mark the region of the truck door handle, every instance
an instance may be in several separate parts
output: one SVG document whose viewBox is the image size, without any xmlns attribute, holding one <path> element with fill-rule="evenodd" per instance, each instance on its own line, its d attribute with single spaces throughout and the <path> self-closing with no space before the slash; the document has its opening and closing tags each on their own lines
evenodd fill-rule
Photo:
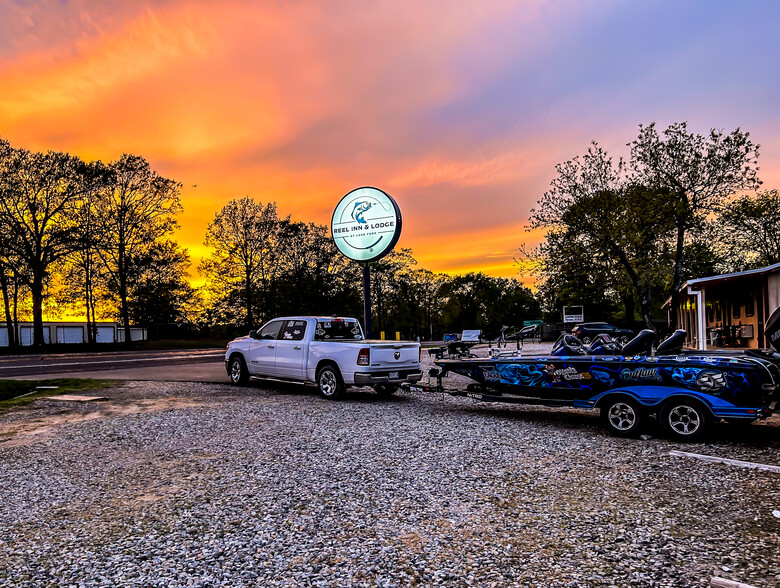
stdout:
<svg viewBox="0 0 780 588">
<path fill-rule="evenodd" d="M 298 350 L 302 349 L 300 345 L 295 345 L 294 344 L 293 349 Z"/>
<path fill-rule="evenodd" d="M 273 348 L 276 346 L 272 344 L 270 344 L 269 343 L 268 348 Z"/>
</svg>

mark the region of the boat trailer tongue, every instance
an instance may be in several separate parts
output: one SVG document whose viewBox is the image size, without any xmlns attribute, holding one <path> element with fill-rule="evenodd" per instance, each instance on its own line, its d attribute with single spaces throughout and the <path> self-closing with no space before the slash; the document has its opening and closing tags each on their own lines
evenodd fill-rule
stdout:
<svg viewBox="0 0 780 588">
<path fill-rule="evenodd" d="M 401 385 L 402 389 L 413 391 L 443 393 L 459 392 L 455 389 L 445 388 L 443 384 L 443 378 L 447 376 L 448 370 L 442 367 L 443 368 L 431 368 L 428 373 L 429 379 L 428 384 L 422 384 L 419 382 L 413 383 L 405 383 Z M 436 383 L 432 385 L 431 380 L 431 379 L 435 378 Z"/>
</svg>

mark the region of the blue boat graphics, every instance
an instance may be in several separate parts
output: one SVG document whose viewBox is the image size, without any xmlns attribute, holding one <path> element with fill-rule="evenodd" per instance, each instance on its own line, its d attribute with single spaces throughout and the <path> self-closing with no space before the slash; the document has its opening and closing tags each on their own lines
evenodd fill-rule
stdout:
<svg viewBox="0 0 780 588">
<path fill-rule="evenodd" d="M 446 372 L 461 374 L 484 386 L 488 393 L 547 399 L 556 403 L 567 401 L 576 406 L 594 407 L 602 395 L 618 391 L 629 394 L 648 406 L 658 405 L 675 394 L 685 394 L 698 399 L 709 407 L 715 416 L 737 416 L 754 418 L 757 410 L 764 411 L 771 401 L 780 382 L 779 361 L 752 357 L 674 355 L 670 356 L 604 356 L 558 357 L 550 356 L 498 358 L 442 359 L 435 363 Z"/>
</svg>

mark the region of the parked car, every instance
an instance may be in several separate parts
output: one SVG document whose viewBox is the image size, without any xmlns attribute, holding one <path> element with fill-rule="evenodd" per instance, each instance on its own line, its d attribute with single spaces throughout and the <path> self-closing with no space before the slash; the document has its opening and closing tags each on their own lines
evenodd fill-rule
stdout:
<svg viewBox="0 0 780 588">
<path fill-rule="evenodd" d="M 331 399 L 340 398 L 348 386 L 371 386 L 380 394 L 393 394 L 403 382 L 414 383 L 422 377 L 420 362 L 420 343 L 410 341 L 365 341 L 359 322 L 353 318 L 331 317 L 277 317 L 246 336 L 235 339 L 228 344 L 225 359 L 226 369 L 232 384 L 245 386 L 251 377 L 280 379 L 303 383 L 316 384 L 324 397 Z"/>
<path fill-rule="evenodd" d="M 622 329 L 603 322 L 591 322 L 579 324 L 572 329 L 572 333 L 585 344 L 589 344 L 598 334 L 606 334 L 615 339 L 621 342 L 627 341 L 632 335 L 632 331 L 627 329 Z"/>
</svg>

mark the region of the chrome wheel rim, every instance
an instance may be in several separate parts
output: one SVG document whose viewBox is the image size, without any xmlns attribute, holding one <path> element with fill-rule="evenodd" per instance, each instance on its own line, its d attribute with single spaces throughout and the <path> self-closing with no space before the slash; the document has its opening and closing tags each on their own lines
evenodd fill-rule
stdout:
<svg viewBox="0 0 780 588">
<path fill-rule="evenodd" d="M 234 382 L 238 382 L 241 377 L 242 368 L 240 360 L 234 360 L 231 366 L 231 380 Z"/>
<path fill-rule="evenodd" d="M 319 386 L 321 391 L 325 396 L 329 396 L 333 395 L 336 391 L 338 383 L 335 374 L 329 370 L 324 370 L 320 375 L 319 382 Z"/>
<path fill-rule="evenodd" d="M 619 402 L 612 405 L 608 412 L 608 419 L 612 427 L 619 431 L 628 431 L 637 423 L 637 414 L 633 406 L 623 402 Z"/>
<path fill-rule="evenodd" d="M 668 421 L 670 428 L 676 433 L 680 435 L 691 435 L 697 432 L 701 425 L 701 417 L 698 410 L 686 405 L 675 406 L 669 413 Z"/>
</svg>

